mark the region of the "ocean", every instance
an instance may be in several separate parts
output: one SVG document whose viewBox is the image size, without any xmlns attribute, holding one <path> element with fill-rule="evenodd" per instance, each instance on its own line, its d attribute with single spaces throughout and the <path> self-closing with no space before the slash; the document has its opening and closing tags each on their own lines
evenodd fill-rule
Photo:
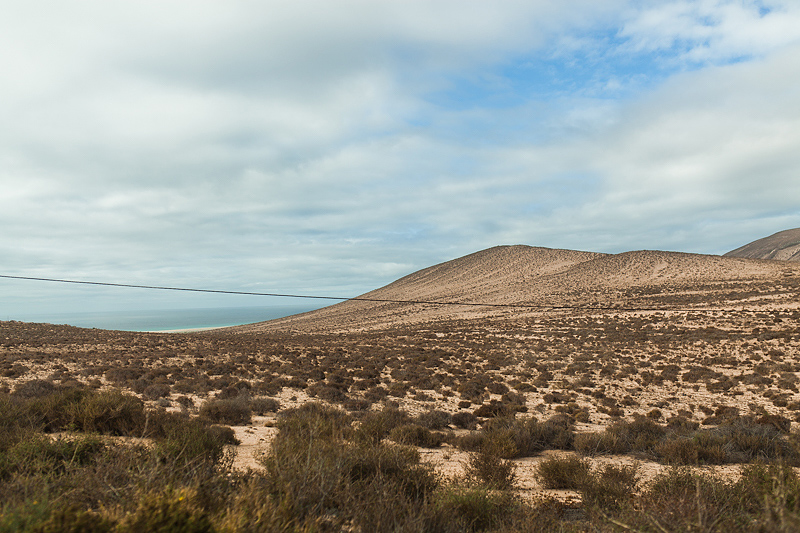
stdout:
<svg viewBox="0 0 800 533">
<path fill-rule="evenodd" d="M 317 304 L 256 307 L 234 307 L 148 310 L 97 312 L 82 312 L 33 315 L 20 318 L 9 318 L 23 321 L 70 325 L 80 327 L 139 332 L 148 331 L 164 331 L 200 329 L 233 326 L 254 323 L 292 315 L 317 309 L 324 305 Z"/>
</svg>

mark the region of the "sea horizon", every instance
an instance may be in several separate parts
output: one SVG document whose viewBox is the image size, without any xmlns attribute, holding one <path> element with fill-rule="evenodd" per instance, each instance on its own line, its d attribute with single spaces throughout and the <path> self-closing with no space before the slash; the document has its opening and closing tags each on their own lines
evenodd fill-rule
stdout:
<svg viewBox="0 0 800 533">
<path fill-rule="evenodd" d="M 214 307 L 171 309 L 134 310 L 58 313 L 34 313 L 17 316 L 8 314 L 2 319 L 31 322 L 110 330 L 138 332 L 161 332 L 210 329 L 235 326 L 266 321 L 310 311 L 323 307 L 321 304 L 294 305 L 241 307 Z"/>
</svg>

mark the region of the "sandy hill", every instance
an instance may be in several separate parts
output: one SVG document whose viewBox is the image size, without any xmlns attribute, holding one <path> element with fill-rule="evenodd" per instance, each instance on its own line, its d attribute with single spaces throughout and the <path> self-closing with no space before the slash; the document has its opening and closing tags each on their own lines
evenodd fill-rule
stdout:
<svg viewBox="0 0 800 533">
<path fill-rule="evenodd" d="M 424 269 L 361 296 L 369 299 L 498 304 L 519 304 L 546 308 L 563 306 L 628 308 L 633 307 L 663 307 L 712 305 L 756 298 L 780 298 L 785 285 L 800 284 L 800 265 L 717 256 L 657 251 L 636 251 L 617 254 L 606 254 L 515 245 L 494 247 Z M 286 329 L 306 331 L 344 331 L 456 318 L 461 319 L 515 315 L 542 311 L 530 308 L 462 306 L 351 300 L 305 314 L 237 328 L 241 331 Z"/>
<path fill-rule="evenodd" d="M 777 260 L 800 261 L 800 227 L 779 232 L 772 235 L 752 242 L 725 254 L 726 257 L 738 257 L 756 259 L 772 259 Z"/>
</svg>

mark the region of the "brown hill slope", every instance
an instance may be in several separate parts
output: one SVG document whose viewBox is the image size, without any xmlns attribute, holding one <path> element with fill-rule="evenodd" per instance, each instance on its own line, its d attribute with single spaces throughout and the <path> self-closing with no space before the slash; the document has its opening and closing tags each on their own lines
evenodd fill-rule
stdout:
<svg viewBox="0 0 800 533">
<path fill-rule="evenodd" d="M 800 227 L 779 232 L 772 235 L 752 242 L 725 254 L 726 257 L 738 257 L 756 259 L 772 259 L 777 260 L 800 261 Z"/>
<path fill-rule="evenodd" d="M 542 248 L 517 245 L 495 247 L 418 271 L 362 296 L 377 299 L 531 305 L 545 308 L 566 306 L 628 308 L 654 307 L 665 308 L 730 304 L 747 299 L 786 298 L 784 294 L 796 294 L 795 285 L 800 286 L 800 265 L 715 256 L 657 251 L 633 251 L 614 255 Z M 305 314 L 237 328 L 241 331 L 262 331 L 281 329 L 309 331 L 345 331 L 449 319 L 464 319 L 509 316 L 541 312 L 541 308 L 487 307 L 440 305 L 417 303 L 355 301 L 351 300 Z"/>
</svg>

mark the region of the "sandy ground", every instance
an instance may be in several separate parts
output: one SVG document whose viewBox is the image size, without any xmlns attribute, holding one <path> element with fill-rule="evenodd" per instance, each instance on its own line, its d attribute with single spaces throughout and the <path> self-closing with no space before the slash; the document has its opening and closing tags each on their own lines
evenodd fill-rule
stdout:
<svg viewBox="0 0 800 533">
<path fill-rule="evenodd" d="M 8 391 L 35 378 L 63 385 L 75 381 L 97 388 L 116 387 L 140 396 L 152 407 L 196 414 L 204 403 L 231 392 L 279 400 L 281 410 L 313 401 L 328 402 L 356 413 L 393 404 L 413 416 L 432 410 L 469 414 L 494 402 L 514 402 L 525 415 L 544 419 L 560 413 L 577 419 L 579 431 L 601 431 L 613 421 L 647 415 L 661 423 L 678 416 L 702 424 L 714 424 L 714 416 L 731 408 L 743 415 L 775 414 L 797 423 L 800 418 L 800 264 L 651 251 L 608 255 L 524 247 L 499 247 L 426 269 L 369 294 L 377 298 L 522 303 L 543 307 L 483 308 L 373 302 L 348 302 L 296 317 L 245 327 L 186 333 L 130 333 L 0 321 L 0 388 Z M 258 468 L 258 459 L 277 432 L 272 414 L 233 428 L 241 444 L 237 449 L 235 468 Z M 446 476 L 459 476 L 467 454 L 446 445 L 419 453 Z M 516 461 L 520 493 L 529 498 L 541 491 L 532 475 L 536 464 L 556 451 Z M 641 460 L 641 476 L 646 482 L 666 467 Z M 633 457 L 592 457 L 593 463 L 636 461 Z M 718 475 L 735 476 L 739 466 L 711 468 Z M 565 492 L 558 497 L 575 498 L 574 493 Z M 557 303 L 575 307 L 553 308 Z"/>
</svg>

